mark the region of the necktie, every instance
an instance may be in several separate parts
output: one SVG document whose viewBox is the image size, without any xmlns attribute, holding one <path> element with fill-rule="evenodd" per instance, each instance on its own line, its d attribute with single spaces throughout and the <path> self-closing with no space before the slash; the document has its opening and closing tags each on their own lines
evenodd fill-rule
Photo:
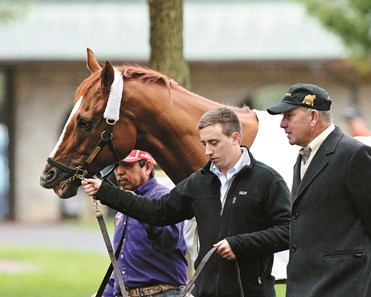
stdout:
<svg viewBox="0 0 371 297">
<path fill-rule="evenodd" d="M 302 160 L 304 165 L 306 165 L 307 162 L 311 152 L 311 148 L 308 146 L 306 147 L 301 149 L 300 151 L 302 155 Z"/>
<path fill-rule="evenodd" d="M 301 175 L 300 171 L 301 167 L 302 155 L 300 152 L 297 157 L 296 164 L 295 162 L 293 173 L 293 182 L 291 191 L 292 195 L 290 196 L 295 197 L 296 195 L 296 193 L 301 181 Z"/>
</svg>

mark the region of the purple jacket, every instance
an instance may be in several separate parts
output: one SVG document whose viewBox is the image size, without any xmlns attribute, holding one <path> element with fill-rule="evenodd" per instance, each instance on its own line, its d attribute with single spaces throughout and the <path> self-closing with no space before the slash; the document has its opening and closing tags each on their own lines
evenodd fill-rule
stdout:
<svg viewBox="0 0 371 297">
<path fill-rule="evenodd" d="M 115 250 L 119 244 L 126 220 L 127 224 L 125 238 L 118 260 L 118 264 L 126 287 L 135 288 L 155 285 L 160 284 L 185 285 L 187 280 L 187 261 L 185 257 L 186 250 L 186 246 L 183 235 L 183 223 L 161 227 L 146 224 L 118 212 L 115 216 L 115 228 L 113 242 Z M 135 192 L 138 194 L 149 197 L 158 198 L 169 192 L 169 189 L 159 184 L 155 177 L 139 187 Z M 120 293 L 119 285 L 113 273 L 103 293 L 104 297 L 111 297 Z"/>
</svg>

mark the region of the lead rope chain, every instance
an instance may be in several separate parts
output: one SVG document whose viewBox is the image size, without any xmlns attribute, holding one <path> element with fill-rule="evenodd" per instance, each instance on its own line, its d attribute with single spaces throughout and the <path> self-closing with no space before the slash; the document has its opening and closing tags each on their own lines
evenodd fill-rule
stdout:
<svg viewBox="0 0 371 297">
<path fill-rule="evenodd" d="M 121 274 L 115 255 L 107 230 L 102 210 L 98 207 L 98 201 L 93 197 L 94 201 L 95 211 L 96 217 L 98 221 L 107 249 L 108 253 L 110 257 L 114 272 L 118 281 L 121 293 L 123 297 L 127 297 L 127 295 L 124 282 L 123 281 Z"/>
</svg>

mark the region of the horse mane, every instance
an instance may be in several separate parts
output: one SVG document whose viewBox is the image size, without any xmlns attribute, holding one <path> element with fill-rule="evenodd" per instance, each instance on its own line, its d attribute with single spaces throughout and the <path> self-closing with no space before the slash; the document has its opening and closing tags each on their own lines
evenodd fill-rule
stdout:
<svg viewBox="0 0 371 297">
<path fill-rule="evenodd" d="M 122 72 L 123 77 L 130 78 L 136 78 L 147 82 L 154 83 L 159 83 L 164 82 L 169 92 L 171 98 L 171 91 L 170 93 L 171 88 L 178 85 L 176 81 L 164 74 L 154 70 L 147 67 L 143 67 L 138 65 L 128 65 L 121 66 L 114 66 Z M 100 80 L 100 71 L 96 71 L 83 81 L 77 89 L 75 96 L 76 100 L 82 96 L 84 96 L 88 90 Z"/>
<path fill-rule="evenodd" d="M 123 72 L 124 77 L 137 77 L 140 79 L 146 80 L 150 82 L 155 82 L 160 81 L 164 82 L 167 86 L 169 88 L 174 85 L 178 84 L 172 79 L 166 75 L 157 71 L 154 70 L 147 67 L 143 67 L 138 65 L 126 65 L 122 67 L 124 71 Z M 120 66 L 119 69 L 121 68 Z"/>
</svg>

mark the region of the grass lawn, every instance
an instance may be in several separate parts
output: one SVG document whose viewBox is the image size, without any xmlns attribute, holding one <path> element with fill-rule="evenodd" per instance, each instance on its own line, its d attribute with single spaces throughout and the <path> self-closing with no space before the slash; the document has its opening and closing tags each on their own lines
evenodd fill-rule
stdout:
<svg viewBox="0 0 371 297">
<path fill-rule="evenodd" d="M 282 284 L 277 284 L 275 287 L 276 291 L 276 295 L 278 295 L 275 297 L 285 297 L 286 291 L 286 285 Z"/>
<path fill-rule="evenodd" d="M 0 247 L 0 296 L 52 297 L 90 297 L 97 290 L 109 263 L 109 257 L 104 254 L 51 249 L 29 248 Z"/>
<path fill-rule="evenodd" d="M 50 297 L 90 297 L 98 288 L 109 264 L 109 255 L 89 252 L 71 251 L 47 248 L 48 249 L 23 247 L 0 246 L 0 296 Z M 285 297 L 285 285 L 276 285 L 277 297 Z"/>
</svg>

